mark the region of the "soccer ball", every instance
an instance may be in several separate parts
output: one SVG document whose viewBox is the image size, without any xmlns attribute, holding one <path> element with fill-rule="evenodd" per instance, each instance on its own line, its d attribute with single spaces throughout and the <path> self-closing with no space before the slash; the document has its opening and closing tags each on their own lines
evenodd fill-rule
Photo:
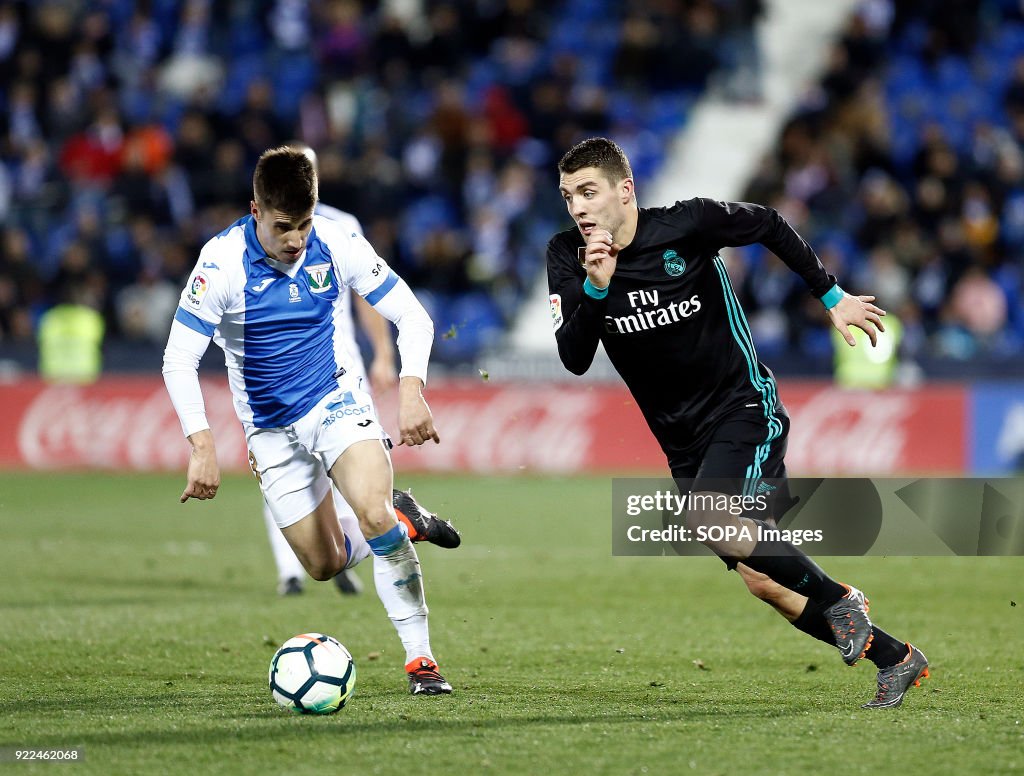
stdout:
<svg viewBox="0 0 1024 776">
<path fill-rule="evenodd" d="M 315 633 L 297 635 L 285 642 L 272 658 L 269 671 L 269 686 L 275 701 L 286 709 L 305 714 L 331 714 L 342 708 L 355 690 L 356 668 L 352 656 L 342 644 L 331 636 Z"/>
</svg>

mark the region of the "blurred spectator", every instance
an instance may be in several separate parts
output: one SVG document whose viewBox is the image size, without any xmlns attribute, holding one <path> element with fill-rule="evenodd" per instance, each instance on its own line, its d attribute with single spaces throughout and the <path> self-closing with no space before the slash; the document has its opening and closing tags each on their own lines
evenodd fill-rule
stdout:
<svg viewBox="0 0 1024 776">
<path fill-rule="evenodd" d="M 756 34 L 758 21 L 765 11 L 764 0 L 718 0 L 722 20 L 725 56 L 727 72 L 724 93 L 728 99 L 743 102 L 759 102 L 762 96 L 760 45 Z"/>
<path fill-rule="evenodd" d="M 953 358 L 966 359 L 976 354 L 980 348 L 991 344 L 1004 328 L 1007 321 L 1007 301 L 1001 290 L 980 267 L 972 267 L 955 285 L 946 307 L 943 326 L 938 335 L 939 344 L 944 354 Z"/>
<path fill-rule="evenodd" d="M 321 15 L 319 20 L 317 48 L 326 73 L 329 77 L 342 78 L 351 78 L 361 73 L 366 64 L 365 59 L 368 53 L 369 43 L 365 29 L 365 23 L 359 2 L 355 0 L 327 0 L 321 5 Z"/>
<path fill-rule="evenodd" d="M 86 185 L 110 183 L 120 170 L 124 133 L 117 110 L 109 106 L 101 109 L 95 119 L 88 128 L 71 136 L 63 146 L 60 156 L 61 171 L 68 178 Z"/>
<path fill-rule="evenodd" d="M 147 340 L 155 345 L 161 345 L 166 342 L 172 320 L 180 298 L 180 290 L 176 284 L 165 279 L 152 269 L 143 272 L 134 283 L 121 290 L 116 297 L 117 316 L 120 332 L 130 339 Z"/>
<path fill-rule="evenodd" d="M 622 39 L 615 61 L 614 71 L 618 82 L 625 87 L 634 91 L 642 91 L 647 88 L 647 76 L 658 64 L 658 49 L 662 33 L 656 21 L 647 13 L 637 7 L 629 11 L 623 23 L 621 35 Z"/>
<path fill-rule="evenodd" d="M 86 384 L 94 381 L 99 377 L 102 367 L 102 345 L 105 327 L 102 315 L 90 304 L 91 300 L 87 289 L 69 282 L 60 288 L 59 303 L 43 314 L 39 324 L 39 372 L 45 380 L 58 383 Z"/>
<path fill-rule="evenodd" d="M 877 333 L 876 342 L 873 347 L 868 335 L 856 327 L 851 332 L 856 341 L 856 347 L 850 347 L 841 333 L 833 328 L 830 333 L 834 351 L 834 376 L 836 384 L 843 388 L 877 390 L 888 388 L 895 384 L 899 375 L 899 355 L 903 334 L 903 326 L 896 314 L 888 313 L 884 319 L 885 331 Z"/>
<path fill-rule="evenodd" d="M 43 300 L 43 285 L 31 257 L 31 248 L 27 232 L 21 228 L 10 226 L 0 236 L 0 340 L 17 340 L 26 341 L 32 338 L 33 311 Z"/>
</svg>

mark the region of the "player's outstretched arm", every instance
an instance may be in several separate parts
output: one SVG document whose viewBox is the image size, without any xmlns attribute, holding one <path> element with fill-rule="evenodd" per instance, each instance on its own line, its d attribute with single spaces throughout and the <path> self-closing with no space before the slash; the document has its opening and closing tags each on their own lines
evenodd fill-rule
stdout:
<svg viewBox="0 0 1024 776">
<path fill-rule="evenodd" d="M 191 449 L 187 472 L 187 484 L 180 498 L 181 504 L 192 498 L 203 500 L 215 497 L 220 482 L 220 475 L 212 433 L 207 420 L 202 392 L 198 376 L 199 363 L 211 339 L 209 335 L 191 327 L 203 327 L 202 320 L 180 307 L 169 333 L 162 371 L 168 393 Z"/>
<path fill-rule="evenodd" d="M 872 347 L 876 345 L 878 331 L 885 332 L 881 318 L 887 315 L 885 311 L 872 303 L 876 300 L 874 296 L 855 296 L 844 292 L 842 298 L 832 307 L 826 311 L 832 324 L 843 336 L 847 343 L 852 347 L 856 346 L 856 342 L 852 334 L 849 330 L 849 326 L 855 326 L 865 332 L 869 337 Z"/>
<path fill-rule="evenodd" d="M 398 329 L 398 350 L 402 368 L 399 383 L 399 445 L 421 445 L 429 439 L 440 442 L 431 413 L 422 393 L 427 372 L 427 365 L 433 337 L 433 324 L 425 310 L 405 283 L 392 273 L 388 276 L 394 279 L 384 282 L 389 290 L 373 304 L 375 310 L 394 323 Z"/>
<path fill-rule="evenodd" d="M 184 503 L 190 498 L 201 500 L 211 499 L 215 497 L 220 485 L 220 472 L 212 433 L 208 428 L 194 433 L 187 438 L 192 447 L 187 472 L 187 483 L 179 502 Z"/>
<path fill-rule="evenodd" d="M 420 378 L 413 376 L 406 376 L 401 378 L 399 386 L 399 417 L 400 445 L 419 446 L 431 438 L 436 443 L 441 442 L 438 433 L 434 426 L 432 414 L 422 393 L 424 383 Z"/>
</svg>

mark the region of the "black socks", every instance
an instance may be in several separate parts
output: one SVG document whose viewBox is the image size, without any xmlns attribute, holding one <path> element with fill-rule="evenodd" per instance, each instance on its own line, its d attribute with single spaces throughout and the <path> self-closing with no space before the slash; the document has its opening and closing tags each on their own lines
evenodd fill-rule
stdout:
<svg viewBox="0 0 1024 776">
<path fill-rule="evenodd" d="M 789 542 L 779 541 L 760 541 L 754 548 L 750 556 L 741 561 L 754 570 L 765 574 L 782 586 L 806 596 L 826 609 L 848 593 L 846 588 L 829 577 L 815 562 Z"/>
<path fill-rule="evenodd" d="M 832 629 L 823 615 L 822 610 L 813 600 L 808 600 L 803 611 L 791 624 L 797 629 L 833 647 L 836 645 Z"/>
<path fill-rule="evenodd" d="M 877 668 L 882 669 L 891 667 L 902 661 L 908 654 L 907 645 L 879 628 L 873 625 L 872 630 L 873 638 L 865 657 L 875 664 Z"/>
</svg>

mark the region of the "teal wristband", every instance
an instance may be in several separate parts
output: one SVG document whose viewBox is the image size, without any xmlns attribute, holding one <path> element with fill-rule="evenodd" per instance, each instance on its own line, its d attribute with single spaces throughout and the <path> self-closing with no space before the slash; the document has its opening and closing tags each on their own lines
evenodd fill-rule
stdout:
<svg viewBox="0 0 1024 776">
<path fill-rule="evenodd" d="M 845 293 L 837 283 L 832 288 L 821 297 L 820 300 L 826 309 L 831 309 L 837 305 L 844 297 Z"/>
<path fill-rule="evenodd" d="M 584 293 L 594 299 L 602 299 L 606 297 L 608 293 L 608 287 L 602 288 L 598 288 L 593 285 L 588 276 L 585 280 L 583 286 Z"/>
</svg>

